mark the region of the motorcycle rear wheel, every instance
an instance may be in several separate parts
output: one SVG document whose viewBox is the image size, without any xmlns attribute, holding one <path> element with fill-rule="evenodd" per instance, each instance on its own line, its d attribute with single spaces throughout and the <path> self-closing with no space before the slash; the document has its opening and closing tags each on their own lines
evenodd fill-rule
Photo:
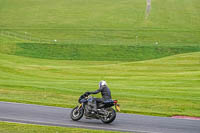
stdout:
<svg viewBox="0 0 200 133">
<path fill-rule="evenodd" d="M 83 108 L 78 109 L 78 105 L 77 107 L 73 108 L 70 115 L 72 120 L 76 121 L 80 120 L 83 116 L 84 112 Z"/>
<path fill-rule="evenodd" d="M 102 122 L 107 124 L 113 122 L 115 120 L 116 116 L 116 111 L 112 108 L 107 108 L 106 111 L 108 112 L 107 116 L 101 118 L 101 120 Z"/>
</svg>

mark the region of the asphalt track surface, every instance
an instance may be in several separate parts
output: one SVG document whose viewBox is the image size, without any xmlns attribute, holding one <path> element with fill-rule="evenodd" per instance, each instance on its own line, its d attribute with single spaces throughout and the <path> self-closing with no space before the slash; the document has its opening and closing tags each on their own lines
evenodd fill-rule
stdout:
<svg viewBox="0 0 200 133">
<path fill-rule="evenodd" d="M 26 104 L 15 103 L 5 102 L 0 102 L 0 121 L 14 122 L 23 123 L 35 124 L 46 125 L 56 126 L 69 127 L 73 127 L 86 128 L 97 129 L 110 130 L 141 133 L 200 133 L 200 121 L 196 120 L 175 119 L 173 118 L 163 117 L 149 116 L 129 114 L 119 113 L 118 112 L 116 120 L 110 124 L 104 124 L 99 120 L 90 120 L 83 118 L 79 121 L 75 122 L 70 119 L 70 113 L 71 109 L 65 108 L 45 106 Z"/>
</svg>

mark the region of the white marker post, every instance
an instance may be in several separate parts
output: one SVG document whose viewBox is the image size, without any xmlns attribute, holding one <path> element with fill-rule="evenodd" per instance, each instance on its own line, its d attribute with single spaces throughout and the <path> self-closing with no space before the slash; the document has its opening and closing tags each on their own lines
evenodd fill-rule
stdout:
<svg viewBox="0 0 200 133">
<path fill-rule="evenodd" d="M 151 0 L 146 0 L 146 4 L 147 2 L 146 7 L 146 13 L 145 18 L 147 19 L 150 13 L 151 7 Z"/>
<path fill-rule="evenodd" d="M 25 32 L 25 40 L 27 40 L 27 32 Z"/>
<path fill-rule="evenodd" d="M 57 41 L 58 40 L 54 40 L 55 44 Z"/>
<path fill-rule="evenodd" d="M 136 36 L 136 45 L 138 45 L 138 36 Z"/>
</svg>

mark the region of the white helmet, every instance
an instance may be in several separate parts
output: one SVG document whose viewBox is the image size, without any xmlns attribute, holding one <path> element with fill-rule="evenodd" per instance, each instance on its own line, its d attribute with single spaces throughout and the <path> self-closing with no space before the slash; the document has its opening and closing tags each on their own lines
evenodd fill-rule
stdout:
<svg viewBox="0 0 200 133">
<path fill-rule="evenodd" d="M 99 87 L 103 86 L 107 86 L 107 85 L 106 81 L 103 80 L 99 82 Z"/>
</svg>

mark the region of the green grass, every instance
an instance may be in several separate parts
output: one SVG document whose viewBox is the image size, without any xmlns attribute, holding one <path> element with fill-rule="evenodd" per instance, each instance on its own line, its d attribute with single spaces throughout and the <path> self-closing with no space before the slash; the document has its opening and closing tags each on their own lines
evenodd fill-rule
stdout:
<svg viewBox="0 0 200 133">
<path fill-rule="evenodd" d="M 27 124 L 8 123 L 4 122 L 0 122 L 0 132 L 3 133 L 121 133 L 119 132 L 110 131 L 96 130 L 85 129 L 75 128 L 62 127 L 48 126 L 43 126 Z"/>
<path fill-rule="evenodd" d="M 168 116 L 175 115 L 181 115 L 200 116 L 200 79 L 200 13 L 200 0 L 156 0 L 152 1 L 152 9 L 149 18 L 145 19 L 146 0 L 128 0 L 124 1 L 120 0 L 61 0 L 57 1 L 53 0 L 0 0 L 0 101 L 10 101 L 67 107 L 74 107 L 77 103 L 77 99 L 83 92 L 97 89 L 98 82 L 103 79 L 107 80 L 114 99 L 119 99 L 123 112 Z M 35 43 L 35 38 L 42 41 L 41 43 Z M 16 35 L 6 34 L 4 31 L 8 31 Z M 47 40 L 49 43 L 42 43 Z M 57 42 L 53 42 L 56 38 Z"/>
<path fill-rule="evenodd" d="M 173 56 L 154 60 L 134 62 L 102 61 L 81 61 L 59 60 L 38 59 L 2 54 L 0 54 L 0 101 L 11 101 L 27 103 L 32 103 L 65 107 L 74 107 L 77 103 L 79 96 L 86 91 L 91 91 L 97 89 L 99 80 L 106 79 L 112 92 L 113 99 L 118 99 L 121 104 L 122 112 L 169 116 L 174 115 L 181 115 L 200 116 L 200 95 L 199 90 L 200 83 L 199 79 L 200 75 L 200 52 L 192 53 Z"/>
<path fill-rule="evenodd" d="M 110 44 L 114 45 L 119 44 L 155 44 L 156 41 L 161 45 L 188 45 L 199 44 L 200 40 L 200 0 L 167 0 L 163 1 L 157 0 L 152 1 L 152 9 L 149 18 L 145 20 L 146 0 L 128 0 L 124 1 L 118 0 L 84 0 L 86 1 L 78 0 L 58 0 L 60 1 L 51 0 L 0 0 L 0 29 L 9 30 L 14 32 L 23 34 L 27 31 L 27 36 L 31 35 L 40 38 L 46 38 L 52 40 L 56 39 L 62 42 L 88 44 Z"/>
<path fill-rule="evenodd" d="M 200 51 L 200 45 L 188 46 L 163 46 L 151 45 L 141 46 L 137 45 L 133 46 L 115 45 L 89 45 L 73 44 L 69 45 L 63 44 L 51 44 L 29 43 L 18 43 L 15 45 L 9 45 L 11 47 L 8 47 L 8 44 L 5 47 L 4 45 L 0 46 L 0 49 L 2 46 L 2 51 L 2 52 L 20 56 L 21 56 L 46 59 L 71 60 L 83 60 L 104 61 L 136 61 L 152 59 L 173 55 L 184 53 L 195 52 Z M 7 50 L 3 50 L 5 48 Z M 10 48 L 9 50 L 7 49 Z M 9 52 L 12 51 L 14 52 Z"/>
<path fill-rule="evenodd" d="M 89 44 L 79 44 L 45 43 L 41 43 L 31 42 L 27 40 L 5 37 L 7 36 L 1 36 L 0 39 L 0 52 L 3 53 L 8 54 L 28 57 L 45 59 L 64 60 L 74 60 L 97 61 L 139 61 L 144 60 L 155 59 L 173 55 L 185 53 L 196 52 L 200 51 L 200 45 L 158 45 L 154 44 L 142 45 L 103 45 L 95 44 L 97 45 Z"/>
</svg>

